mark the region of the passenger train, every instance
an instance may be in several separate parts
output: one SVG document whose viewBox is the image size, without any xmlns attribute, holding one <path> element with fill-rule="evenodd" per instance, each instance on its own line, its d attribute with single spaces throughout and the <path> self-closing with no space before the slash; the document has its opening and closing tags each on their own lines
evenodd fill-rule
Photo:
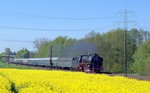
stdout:
<svg viewBox="0 0 150 93">
<path fill-rule="evenodd" d="M 67 69 L 80 71 L 84 72 L 99 73 L 103 70 L 102 65 L 103 65 L 102 61 L 103 63 L 103 58 L 98 55 L 95 53 L 87 55 L 82 55 L 78 57 L 60 57 L 44 58 L 15 58 L 12 60 L 10 61 L 13 63 L 26 65 L 35 66 L 47 67 L 61 69 Z"/>
</svg>

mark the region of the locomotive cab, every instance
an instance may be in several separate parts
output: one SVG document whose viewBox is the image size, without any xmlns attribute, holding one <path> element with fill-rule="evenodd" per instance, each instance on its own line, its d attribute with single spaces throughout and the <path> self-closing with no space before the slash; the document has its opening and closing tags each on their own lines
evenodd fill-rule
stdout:
<svg viewBox="0 0 150 93">
<path fill-rule="evenodd" d="M 95 53 L 94 53 L 91 60 L 91 68 L 90 69 L 94 70 L 95 73 L 100 73 L 101 71 L 102 69 L 103 71 L 102 65 L 103 65 L 102 61 L 103 63 L 103 58 L 98 55 Z"/>
</svg>

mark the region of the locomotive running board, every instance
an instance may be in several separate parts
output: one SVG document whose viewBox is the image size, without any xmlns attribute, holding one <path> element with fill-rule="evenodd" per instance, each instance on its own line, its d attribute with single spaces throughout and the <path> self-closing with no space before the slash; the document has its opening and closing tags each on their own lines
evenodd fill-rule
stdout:
<svg viewBox="0 0 150 93">
<path fill-rule="evenodd" d="M 100 74 L 113 74 L 110 72 L 100 72 Z"/>
</svg>

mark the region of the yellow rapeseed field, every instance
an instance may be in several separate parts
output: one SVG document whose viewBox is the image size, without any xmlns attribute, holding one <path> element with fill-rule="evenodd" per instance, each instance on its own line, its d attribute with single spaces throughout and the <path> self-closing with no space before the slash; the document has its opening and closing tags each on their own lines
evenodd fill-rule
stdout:
<svg viewBox="0 0 150 93">
<path fill-rule="evenodd" d="M 26 70 L 8 69 L 0 69 L 0 93 L 150 93 L 150 82 L 148 81 L 143 81 L 134 79 L 130 79 L 125 77 L 118 76 L 114 76 L 112 77 L 107 75 L 101 74 L 88 74 L 80 72 L 74 72 L 56 71 L 36 70 Z"/>
<path fill-rule="evenodd" d="M 9 80 L 2 75 L 0 73 L 0 93 L 10 93 L 11 91 L 11 84 Z"/>
</svg>

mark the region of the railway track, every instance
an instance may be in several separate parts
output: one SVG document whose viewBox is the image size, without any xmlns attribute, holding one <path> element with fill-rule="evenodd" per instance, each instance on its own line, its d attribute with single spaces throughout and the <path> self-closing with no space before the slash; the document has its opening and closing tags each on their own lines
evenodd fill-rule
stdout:
<svg viewBox="0 0 150 93">
<path fill-rule="evenodd" d="M 75 70 L 67 68 L 52 68 L 49 66 L 44 66 L 36 65 L 22 64 L 13 62 L 9 62 L 9 64 L 13 64 L 22 66 L 26 66 L 30 67 L 34 69 L 41 69 L 45 70 L 43 69 L 48 70 L 59 70 L 72 71 L 78 71 L 80 70 Z M 113 74 L 110 72 L 101 72 L 98 74 Z"/>
<path fill-rule="evenodd" d="M 33 68 L 31 69 L 44 70 L 57 70 L 70 71 L 77 72 L 74 70 L 69 69 L 65 69 L 59 68 L 60 69 L 56 68 L 51 68 L 47 66 L 48 67 L 40 66 L 31 65 L 23 64 L 18 64 L 13 62 L 9 62 L 9 64 L 13 64 L 23 66 L 27 66 Z M 150 81 L 150 76 L 142 76 L 135 74 L 128 74 L 127 77 L 130 78 L 142 80 L 146 80 Z M 126 76 L 123 74 L 114 74 L 110 72 L 102 72 L 97 74 L 106 74 L 110 76 Z"/>
</svg>

